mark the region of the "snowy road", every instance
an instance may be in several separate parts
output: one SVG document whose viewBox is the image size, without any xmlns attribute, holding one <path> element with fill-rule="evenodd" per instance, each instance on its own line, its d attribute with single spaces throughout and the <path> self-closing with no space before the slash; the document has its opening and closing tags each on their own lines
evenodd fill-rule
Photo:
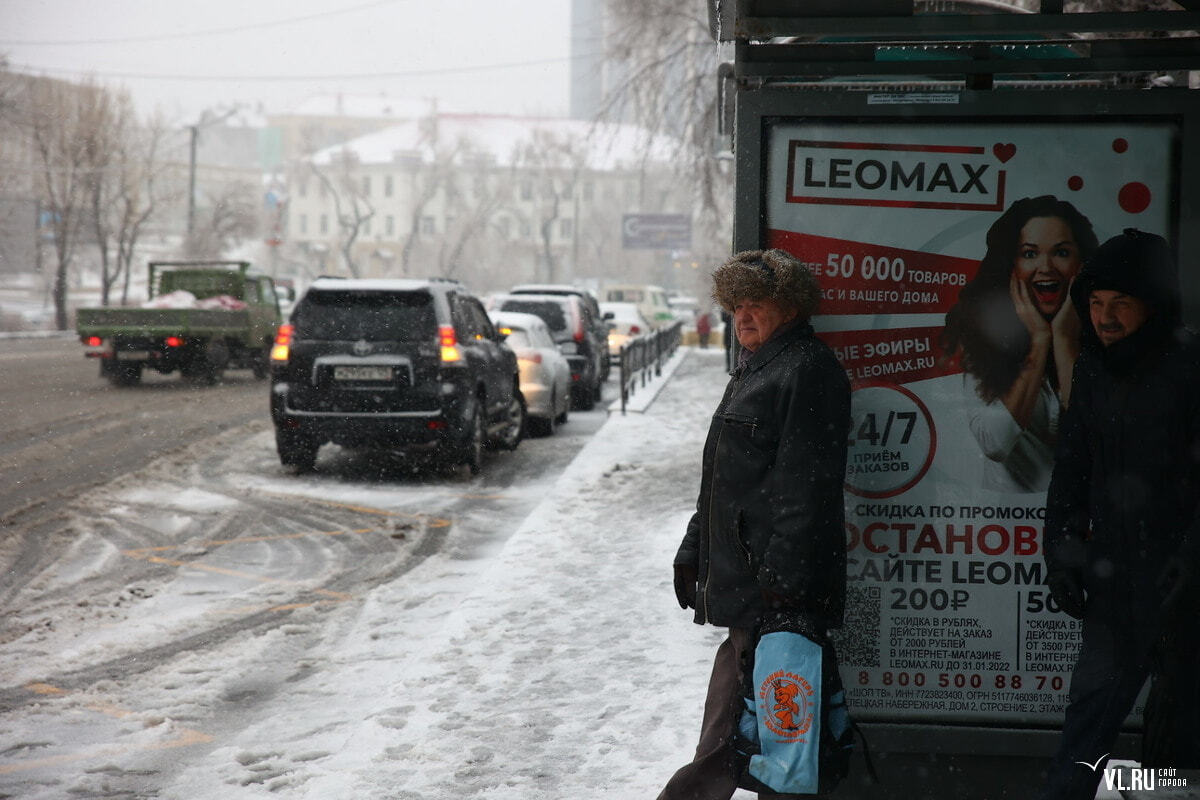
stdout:
<svg viewBox="0 0 1200 800">
<path fill-rule="evenodd" d="M 73 336 L 60 338 L 0 339 L 0 476 L 0 524 L 30 526 L 38 519 L 54 515 L 60 502 L 133 469 L 140 468 L 159 455 L 253 420 L 266 420 L 267 383 L 253 378 L 248 370 L 229 370 L 221 386 L 193 387 L 176 374 L 165 376 L 149 370 L 140 386 L 116 389 L 98 375 L 97 361 L 84 358 L 81 345 Z"/>
<path fill-rule="evenodd" d="M 481 476 L 412 474 L 401 459 L 323 448 L 315 473 L 298 477 L 279 467 L 264 403 L 259 418 L 168 454 L 35 518 L 36 537 L 17 519 L 0 539 L 0 720 L 0 797 L 201 797 L 167 788 L 176 776 L 251 725 L 270 719 L 280 707 L 301 709 L 296 725 L 316 709 L 304 709 L 305 685 L 339 657 L 336 651 L 380 591 L 403 592 L 404 637 L 429 631 L 468 594 L 474 581 L 606 419 L 605 411 L 576 412 L 552 439 L 528 439 L 513 453 L 488 453 Z M 266 783 L 271 777 L 249 763 L 237 767 Z M 37 558 L 26 558 L 22 546 L 37 538 Z M 380 641 L 399 635 L 376 621 Z M 36 467 L 14 456 L 14 469 Z"/>
</svg>

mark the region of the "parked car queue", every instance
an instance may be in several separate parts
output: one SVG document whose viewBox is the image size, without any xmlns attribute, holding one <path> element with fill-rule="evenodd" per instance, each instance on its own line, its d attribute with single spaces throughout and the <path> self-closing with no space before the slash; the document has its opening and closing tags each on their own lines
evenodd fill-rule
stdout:
<svg viewBox="0 0 1200 800">
<path fill-rule="evenodd" d="M 280 463 L 301 473 L 314 469 L 319 449 L 328 442 L 347 448 L 384 449 L 454 468 L 465 465 L 473 475 L 481 469 L 484 448 L 515 449 L 525 435 L 552 435 L 573 408 L 590 409 L 600 400 L 609 368 L 606 342 L 608 327 L 593 296 L 574 287 L 553 285 L 523 286 L 484 302 L 459 283 L 449 280 L 320 278 L 297 300 L 289 321 L 280 327 L 270 356 L 270 406 Z"/>
</svg>

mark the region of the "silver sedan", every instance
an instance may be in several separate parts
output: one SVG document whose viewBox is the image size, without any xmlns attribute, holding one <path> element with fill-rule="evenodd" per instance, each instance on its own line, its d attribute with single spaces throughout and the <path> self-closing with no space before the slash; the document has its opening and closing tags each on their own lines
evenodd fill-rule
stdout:
<svg viewBox="0 0 1200 800">
<path fill-rule="evenodd" d="M 506 336 L 505 343 L 517 355 L 520 377 L 520 390 L 525 400 L 527 421 L 532 434 L 547 436 L 553 434 L 557 425 L 567 421 L 571 400 L 571 378 L 569 364 L 554 341 L 549 329 L 541 318 L 531 314 L 498 311 L 491 313 L 491 318 L 500 332 Z"/>
</svg>

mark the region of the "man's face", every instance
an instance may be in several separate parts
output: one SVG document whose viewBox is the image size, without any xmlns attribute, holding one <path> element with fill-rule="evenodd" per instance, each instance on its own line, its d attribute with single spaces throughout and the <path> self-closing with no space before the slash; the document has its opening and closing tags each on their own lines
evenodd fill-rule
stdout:
<svg viewBox="0 0 1200 800">
<path fill-rule="evenodd" d="M 797 311 L 783 308 L 778 302 L 771 299 L 741 300 L 733 308 L 733 318 L 736 335 L 741 346 L 751 351 L 757 350 L 779 327 L 797 316 Z"/>
<path fill-rule="evenodd" d="M 1106 347 L 1132 334 L 1142 326 L 1151 314 L 1146 303 L 1138 298 L 1115 290 L 1093 290 L 1089 297 L 1090 319 L 1097 335 Z"/>
</svg>

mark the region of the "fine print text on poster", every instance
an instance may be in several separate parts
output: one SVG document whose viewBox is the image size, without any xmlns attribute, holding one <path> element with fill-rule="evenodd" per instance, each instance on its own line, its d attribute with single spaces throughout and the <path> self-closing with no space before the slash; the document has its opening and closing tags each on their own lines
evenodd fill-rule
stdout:
<svg viewBox="0 0 1200 800">
<path fill-rule="evenodd" d="M 768 130 L 767 245 L 787 250 L 810 266 L 823 287 L 818 333 L 834 348 L 852 380 L 854 417 L 847 475 L 848 615 L 840 639 L 844 681 L 855 709 L 872 719 L 1043 723 L 1060 721 L 1079 640 L 1079 624 L 1056 609 L 1043 582 L 1042 525 L 1059 412 L 1079 342 L 1079 322 L 1067 294 L 1071 281 L 1096 244 L 1131 226 L 1170 236 L 1174 125 L 1106 120 L 1068 123 L 778 123 Z M 1025 374 L 1034 340 L 1047 349 L 1041 374 Z M 1018 382 L 1035 395 L 1034 402 L 1014 403 Z"/>
</svg>

